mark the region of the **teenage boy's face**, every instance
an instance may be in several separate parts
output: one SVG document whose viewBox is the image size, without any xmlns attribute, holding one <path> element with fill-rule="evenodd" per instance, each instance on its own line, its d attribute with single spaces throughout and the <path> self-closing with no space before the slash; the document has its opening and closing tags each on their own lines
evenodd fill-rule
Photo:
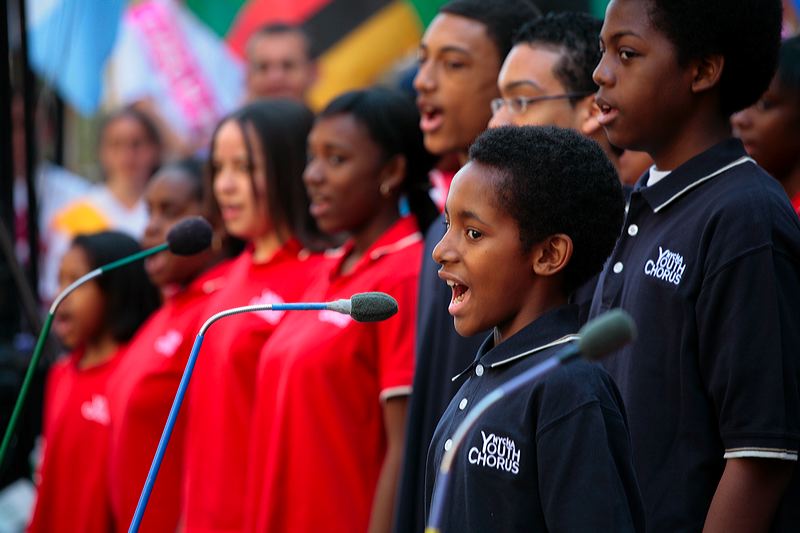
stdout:
<svg viewBox="0 0 800 533">
<path fill-rule="evenodd" d="M 600 38 L 600 44 L 603 55 L 592 77 L 600 87 L 596 97 L 601 113 L 598 119 L 612 144 L 621 148 L 646 151 L 652 154 L 677 138 L 691 108 L 691 70 L 679 66 L 675 48 L 665 35 L 653 27 L 648 14 L 649 3 L 638 0 L 612 0 L 608 7 Z"/>
<path fill-rule="evenodd" d="M 733 115 L 731 120 L 734 130 L 734 134 L 742 140 L 748 153 L 763 167 L 774 176 L 779 179 L 786 177 L 792 170 L 800 164 L 800 95 L 782 86 L 776 76 L 772 81 L 769 87 L 756 104 Z"/>
<path fill-rule="evenodd" d="M 447 311 L 453 316 L 456 330 L 461 336 L 469 336 L 496 326 L 502 339 L 511 336 L 532 320 L 528 309 L 534 299 L 530 297 L 534 280 L 534 274 L 531 255 L 522 252 L 518 223 L 500 207 L 496 199 L 497 178 L 494 170 L 475 162 L 469 162 L 456 174 L 449 191 L 445 212 L 448 230 L 433 251 L 432 258 L 440 264 L 439 277 L 452 287 L 452 298 Z"/>
<path fill-rule="evenodd" d="M 504 62 L 499 75 L 497 83 L 501 96 L 506 101 L 516 99 L 523 101 L 532 98 L 564 94 L 568 92 L 554 74 L 554 69 L 562 58 L 562 54 L 557 48 L 539 46 L 523 43 L 514 46 Z M 525 105 L 526 109 L 521 113 L 515 113 L 506 102 L 492 117 L 489 127 L 497 127 L 507 125 L 551 125 L 567 128 L 580 129 L 580 122 L 577 107 L 573 107 L 568 98 L 530 102 Z"/>
<path fill-rule="evenodd" d="M 420 127 L 423 132 L 425 146 L 432 154 L 439 155 L 465 151 L 478 135 L 485 130 L 491 116 L 490 101 L 497 96 L 496 80 L 500 67 L 499 51 L 486 32 L 486 27 L 478 21 L 451 14 L 440 14 L 431 23 L 423 36 L 419 51 L 419 70 L 414 80 L 414 86 L 418 92 L 417 104 L 421 114 Z"/>
</svg>

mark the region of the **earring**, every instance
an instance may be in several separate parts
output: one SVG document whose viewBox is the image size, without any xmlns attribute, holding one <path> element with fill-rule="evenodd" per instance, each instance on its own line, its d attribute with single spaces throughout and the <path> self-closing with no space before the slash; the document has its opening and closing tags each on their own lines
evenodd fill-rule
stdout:
<svg viewBox="0 0 800 533">
<path fill-rule="evenodd" d="M 381 195 L 387 198 L 390 196 L 391 192 L 391 188 L 389 184 L 385 182 L 380 185 L 379 191 L 380 190 Z"/>
</svg>

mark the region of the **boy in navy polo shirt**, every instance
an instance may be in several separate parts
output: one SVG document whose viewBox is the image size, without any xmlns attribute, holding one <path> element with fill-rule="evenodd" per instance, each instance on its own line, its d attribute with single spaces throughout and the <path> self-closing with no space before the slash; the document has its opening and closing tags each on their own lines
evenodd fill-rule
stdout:
<svg viewBox="0 0 800 533">
<path fill-rule="evenodd" d="M 605 362 L 620 389 L 629 418 L 635 464 L 645 506 L 648 531 L 796 531 L 800 527 L 798 481 L 793 475 L 800 438 L 800 404 L 798 367 L 800 336 L 800 225 L 782 188 L 748 157 L 740 141 L 730 137 L 729 114 L 754 103 L 768 86 L 776 65 L 781 19 L 781 0 L 712 0 L 677 2 L 662 0 L 612 0 L 599 39 L 603 56 L 595 72 L 602 123 L 613 145 L 648 152 L 656 164 L 640 180 L 632 194 L 623 232 L 600 278 L 592 304 L 591 317 L 613 306 L 630 311 L 639 328 L 639 339 Z"/>
<path fill-rule="evenodd" d="M 620 230 L 625 201 L 613 166 L 598 145 L 575 131 L 550 127 L 503 127 L 484 132 L 470 149 L 470 162 L 459 171 L 451 186 L 446 205 L 446 232 L 432 254 L 441 267 L 438 276 L 451 287 L 450 313 L 460 336 L 494 328 L 464 373 L 469 376 L 448 407 L 437 426 L 428 454 L 426 502 L 429 506 L 440 463 L 457 427 L 482 398 L 505 382 L 550 357 L 575 339 L 579 325 L 578 308 L 567 303 L 569 292 L 600 269 Z M 518 392 L 509 395 L 479 419 L 456 454 L 442 522 L 442 532 L 593 531 L 643 531 L 643 513 L 634 474 L 623 406 L 612 380 L 599 366 L 580 361 L 563 367 Z"/>
</svg>

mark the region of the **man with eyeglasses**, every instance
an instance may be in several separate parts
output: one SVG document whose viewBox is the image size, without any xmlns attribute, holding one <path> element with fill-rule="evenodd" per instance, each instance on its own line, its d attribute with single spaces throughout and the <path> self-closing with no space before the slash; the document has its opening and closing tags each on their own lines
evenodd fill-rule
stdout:
<svg viewBox="0 0 800 533">
<path fill-rule="evenodd" d="M 574 129 L 598 142 L 618 169 L 620 156 L 623 151 L 612 146 L 596 118 L 600 111 L 593 99 L 597 88 L 592 78 L 593 70 L 600 60 L 599 35 L 603 22 L 583 13 L 552 13 L 524 25 L 514 39 L 514 45 L 503 63 L 497 82 L 501 97 L 491 101 L 492 118 L 488 126 L 495 127 L 506 125 L 551 125 Z"/>
</svg>

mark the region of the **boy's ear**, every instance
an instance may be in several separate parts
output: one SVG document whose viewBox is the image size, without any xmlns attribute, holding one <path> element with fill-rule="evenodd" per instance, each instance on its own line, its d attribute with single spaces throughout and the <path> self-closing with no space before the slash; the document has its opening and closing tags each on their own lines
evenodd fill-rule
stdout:
<svg viewBox="0 0 800 533">
<path fill-rule="evenodd" d="M 724 66 L 724 56 L 720 54 L 714 54 L 694 60 L 693 73 L 691 88 L 694 93 L 699 93 L 710 89 L 718 85 L 721 77 Z"/>
<path fill-rule="evenodd" d="M 580 121 L 579 129 L 580 133 L 587 137 L 592 135 L 599 131 L 602 127 L 598 121 L 598 118 L 600 114 L 600 109 L 594 100 L 594 95 L 590 95 L 581 100 L 576 107 L 580 106 L 580 111 L 579 115 Z"/>
<path fill-rule="evenodd" d="M 555 234 L 545 238 L 533 247 L 532 256 L 531 260 L 534 273 L 540 276 L 552 276 L 562 271 L 571 259 L 573 252 L 573 243 L 570 237 L 564 234 Z"/>
</svg>

